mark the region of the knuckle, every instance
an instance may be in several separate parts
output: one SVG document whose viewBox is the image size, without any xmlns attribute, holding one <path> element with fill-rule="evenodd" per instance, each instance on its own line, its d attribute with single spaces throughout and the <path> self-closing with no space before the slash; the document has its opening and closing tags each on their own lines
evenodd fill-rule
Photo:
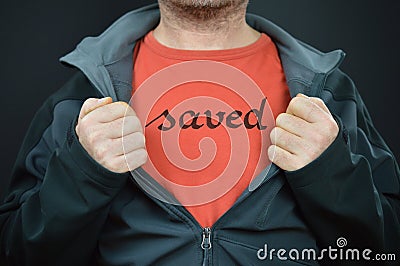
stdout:
<svg viewBox="0 0 400 266">
<path fill-rule="evenodd" d="M 130 105 L 128 105 L 127 109 L 127 113 L 131 114 L 132 116 L 136 116 L 136 113 Z"/>
<path fill-rule="evenodd" d="M 339 131 L 339 127 L 335 120 L 333 118 L 328 125 L 328 129 L 331 134 L 336 133 Z"/>
<path fill-rule="evenodd" d="M 147 151 L 144 149 L 138 149 L 137 152 L 137 160 L 140 165 L 142 165 L 147 162 L 148 156 Z"/>
<path fill-rule="evenodd" d="M 104 160 L 106 156 L 107 155 L 106 150 L 103 146 L 102 146 L 100 146 L 95 149 L 95 155 L 96 159 L 100 160 L 101 161 L 106 161 Z"/>
<path fill-rule="evenodd" d="M 116 116 L 123 117 L 125 113 L 125 108 L 123 108 L 124 106 L 120 103 L 122 102 L 115 102 L 107 106 L 102 110 L 105 112 L 107 112 L 112 114 Z"/>
<path fill-rule="evenodd" d="M 105 163 L 104 167 L 111 171 L 117 173 L 121 173 L 126 171 L 123 170 L 125 170 L 123 166 L 124 163 L 121 162 L 121 160 L 115 159 L 113 160 L 109 160 Z"/>
<path fill-rule="evenodd" d="M 317 153 L 315 149 L 309 149 L 304 153 L 302 160 L 302 165 L 305 165 L 311 162 L 315 159 L 317 158 Z"/>
<path fill-rule="evenodd" d="M 93 146 L 96 146 L 97 142 L 99 138 L 98 133 L 94 132 L 91 132 L 86 134 L 86 139 L 88 143 L 89 144 Z"/>
<path fill-rule="evenodd" d="M 275 127 L 271 130 L 270 135 L 270 139 L 273 144 L 276 144 L 277 143 L 278 135 L 278 129 L 279 131 L 278 127 Z"/>
<path fill-rule="evenodd" d="M 86 116 L 84 118 L 79 121 L 78 126 L 85 131 L 87 131 L 92 128 L 94 127 L 94 123 L 91 119 Z"/>
<path fill-rule="evenodd" d="M 97 100 L 96 98 L 87 98 L 84 102 L 82 106 L 82 108 L 87 106 L 86 105 L 92 104 L 90 103 Z"/>
<path fill-rule="evenodd" d="M 79 124 L 80 123 L 78 123 L 75 128 L 76 135 L 79 137 L 81 136 L 81 128 Z"/>
<path fill-rule="evenodd" d="M 108 161 L 100 162 L 100 163 L 102 166 L 111 171 L 114 171 L 115 169 L 113 162 L 110 160 L 106 160 Z"/>
<path fill-rule="evenodd" d="M 292 164 L 291 165 L 291 171 L 295 171 L 300 169 L 307 165 L 307 163 L 303 161 L 297 160 L 295 162 L 294 160 Z"/>
<path fill-rule="evenodd" d="M 133 154 L 131 154 L 132 158 L 133 158 L 132 160 L 128 162 L 129 166 L 129 168 L 131 171 L 143 165 L 147 162 L 147 157 L 148 159 L 147 152 L 144 150 L 146 149 L 137 149 L 139 150 L 135 150 Z"/>
<path fill-rule="evenodd" d="M 128 110 L 126 109 L 130 108 L 129 104 L 123 101 L 118 101 L 116 102 L 115 102 L 118 106 L 123 107 L 121 108 Z"/>
<path fill-rule="evenodd" d="M 280 113 L 276 119 L 276 126 L 285 125 L 283 124 L 287 123 L 288 119 L 288 117 L 286 113 L 281 113 L 281 115 Z"/>
<path fill-rule="evenodd" d="M 322 99 L 318 98 L 318 100 L 317 100 L 319 104 L 319 105 L 323 107 L 322 111 L 326 112 L 325 109 L 328 111 L 329 111 L 329 109 L 326 104 Z"/>
<path fill-rule="evenodd" d="M 297 107 L 303 104 L 304 100 L 304 98 L 298 97 L 294 97 L 290 102 L 289 104 L 293 107 Z"/>
<path fill-rule="evenodd" d="M 292 98 L 289 104 L 292 105 L 296 105 L 299 101 L 300 98 L 299 97 L 296 97 Z"/>
<path fill-rule="evenodd" d="M 322 151 L 324 146 L 323 144 L 317 145 L 312 145 L 310 142 L 305 153 L 304 154 L 304 160 L 305 164 L 307 164 L 313 161 L 318 158 Z"/>
<path fill-rule="evenodd" d="M 309 163 L 313 161 L 319 157 L 323 151 L 325 149 L 321 149 L 319 150 L 313 150 L 309 159 L 308 162 Z"/>
<path fill-rule="evenodd" d="M 319 103 L 320 104 L 324 106 L 325 106 L 325 103 L 321 98 L 317 97 L 311 97 L 312 100 Z"/>
<path fill-rule="evenodd" d="M 131 106 L 127 103 L 122 101 L 117 101 L 119 102 L 115 102 L 116 109 L 117 108 L 118 108 L 120 112 L 126 115 L 130 114 L 130 115 L 134 114 L 134 112 Z"/>
<path fill-rule="evenodd" d="M 276 124 L 282 123 L 284 118 L 283 115 L 285 113 L 282 113 L 278 115 L 276 119 Z"/>
<path fill-rule="evenodd" d="M 85 102 L 93 101 L 97 101 L 98 99 L 99 98 L 90 97 L 88 98 L 87 98 Z"/>
<path fill-rule="evenodd" d="M 85 117 L 79 121 L 77 125 L 77 127 L 83 128 L 87 128 L 89 123 L 90 123 L 90 120 L 86 119 L 86 117 Z"/>
<path fill-rule="evenodd" d="M 135 151 L 133 155 L 134 159 L 133 161 L 132 159 L 132 165 L 130 165 L 131 169 L 133 170 L 143 165 L 147 162 L 148 157 L 147 153 L 145 149 L 139 149 Z"/>
</svg>

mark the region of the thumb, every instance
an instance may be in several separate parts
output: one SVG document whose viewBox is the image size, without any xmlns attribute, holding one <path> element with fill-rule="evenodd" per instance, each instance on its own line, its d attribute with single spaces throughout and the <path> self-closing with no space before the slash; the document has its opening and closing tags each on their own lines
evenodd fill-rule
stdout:
<svg viewBox="0 0 400 266">
<path fill-rule="evenodd" d="M 79 116 L 79 120 L 81 119 L 88 114 L 98 108 L 108 104 L 112 103 L 112 98 L 110 97 L 106 97 L 104 98 L 99 99 L 97 98 L 88 98 L 84 103 L 81 108 Z"/>
</svg>

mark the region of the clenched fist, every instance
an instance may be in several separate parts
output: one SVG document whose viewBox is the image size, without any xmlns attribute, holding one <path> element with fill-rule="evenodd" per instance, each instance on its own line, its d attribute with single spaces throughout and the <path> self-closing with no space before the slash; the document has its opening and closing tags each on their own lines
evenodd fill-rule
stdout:
<svg viewBox="0 0 400 266">
<path fill-rule="evenodd" d="M 141 124 L 133 109 L 127 104 L 123 102 L 112 102 L 111 98 L 107 97 L 102 99 L 89 98 L 84 103 L 81 109 L 76 129 L 77 135 L 81 144 L 93 159 L 110 171 L 117 173 L 123 173 L 137 168 L 144 164 L 147 160 L 147 153 L 145 149 L 145 140 Z"/>
<path fill-rule="evenodd" d="M 302 94 L 299 94 L 291 100 L 286 112 L 279 115 L 276 120 L 276 126 L 271 132 L 270 136 L 272 145 L 268 148 L 268 155 L 271 161 L 284 170 L 293 171 L 300 169 L 318 158 L 330 145 L 335 139 L 339 131 L 338 125 L 332 116 L 329 110 L 321 99 L 312 97 L 308 97 Z"/>
</svg>

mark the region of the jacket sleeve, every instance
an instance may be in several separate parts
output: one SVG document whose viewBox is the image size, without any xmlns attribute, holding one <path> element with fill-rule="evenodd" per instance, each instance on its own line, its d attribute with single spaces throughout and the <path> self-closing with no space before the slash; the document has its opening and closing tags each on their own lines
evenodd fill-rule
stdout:
<svg viewBox="0 0 400 266">
<path fill-rule="evenodd" d="M 100 97 L 83 75 L 79 73 L 60 90 L 48 99 L 35 116 L 27 133 L 16 162 L 5 202 L 0 207 L 0 265 L 88 265 L 96 248 L 97 237 L 106 219 L 111 201 L 117 194 L 126 181 L 128 174 L 116 174 L 107 170 L 95 162 L 86 152 L 80 144 L 75 134 L 75 121 L 84 99 L 91 97 Z"/>
<path fill-rule="evenodd" d="M 399 170 L 398 165 L 393 155 L 373 125 L 369 114 L 363 102 L 352 81 L 344 74 L 338 70 L 328 78 L 327 85 L 321 96 L 325 101 L 338 122 L 340 131 L 336 139 L 322 155 L 310 164 L 299 170 L 286 173 L 287 180 L 291 187 L 296 199 L 305 218 L 316 237 L 321 248 L 333 247 L 338 249 L 337 240 L 342 237 L 347 240 L 347 248 L 370 248 L 374 254 L 381 252 L 394 253 L 400 260 L 400 199 Z"/>
</svg>

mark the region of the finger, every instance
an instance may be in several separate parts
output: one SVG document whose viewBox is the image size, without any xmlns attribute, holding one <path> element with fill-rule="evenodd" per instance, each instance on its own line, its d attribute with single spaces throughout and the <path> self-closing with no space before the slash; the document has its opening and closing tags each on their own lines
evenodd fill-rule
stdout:
<svg viewBox="0 0 400 266">
<path fill-rule="evenodd" d="M 297 96 L 309 99 L 310 100 L 314 103 L 316 104 L 323 110 L 329 114 L 331 114 L 329 109 L 328 109 L 326 105 L 322 99 L 317 97 L 309 97 L 303 94 L 299 93 Z"/>
<path fill-rule="evenodd" d="M 301 154 L 302 148 L 304 144 L 301 138 L 279 127 L 275 127 L 271 132 L 270 136 L 272 144 L 281 148 L 291 153 L 296 155 Z"/>
<path fill-rule="evenodd" d="M 147 151 L 144 149 L 138 149 L 126 154 L 125 154 L 111 158 L 104 162 L 103 166 L 107 168 L 109 170 L 116 173 L 125 173 L 129 171 L 132 171 L 146 163 L 147 159 Z"/>
<path fill-rule="evenodd" d="M 303 137 L 308 135 L 309 134 L 309 130 L 308 129 L 310 125 L 310 123 L 300 118 L 290 114 L 286 113 L 280 113 L 276 119 L 276 126 L 281 128 L 291 133 L 300 137 Z"/>
<path fill-rule="evenodd" d="M 107 141 L 102 143 L 101 146 L 97 145 L 97 156 L 95 157 L 102 158 L 105 160 L 110 158 L 115 155 L 116 156 L 121 156 L 125 154 L 129 154 L 135 150 L 145 148 L 145 139 L 144 135 L 140 132 L 135 132 L 131 134 L 120 138 L 107 140 Z"/>
<path fill-rule="evenodd" d="M 89 119 L 89 118 L 101 123 L 107 123 L 118 119 L 127 116 L 132 116 L 137 114 L 133 111 L 133 110 L 127 103 L 123 102 L 119 101 L 121 102 L 116 102 L 108 104 L 94 110 L 85 116 L 85 118 Z"/>
<path fill-rule="evenodd" d="M 296 159 L 296 156 L 285 150 L 277 146 L 273 145 L 271 145 L 268 149 L 268 156 L 271 162 L 275 163 L 277 166 L 284 170 L 291 171 L 297 168 L 293 165 Z"/>
<path fill-rule="evenodd" d="M 131 134 L 123 137 L 117 140 L 121 142 L 122 146 L 122 150 L 118 153 L 119 155 L 128 154 L 136 150 L 145 148 L 145 137 L 143 133 L 139 132 L 135 132 Z"/>
<path fill-rule="evenodd" d="M 104 98 L 99 99 L 95 98 L 88 98 L 84 103 L 82 106 L 81 111 L 80 109 L 79 119 L 81 119 L 88 114 L 94 110 L 100 107 L 108 104 L 112 102 L 112 98 L 108 97 L 106 97 Z"/>
<path fill-rule="evenodd" d="M 121 138 L 122 136 L 126 136 L 135 132 L 143 132 L 143 131 L 139 118 L 136 116 L 127 116 L 125 117 L 119 118 L 116 120 L 106 123 L 99 124 L 99 128 L 105 138 L 115 139 L 117 138 Z"/>
<path fill-rule="evenodd" d="M 313 123 L 326 119 L 326 112 L 322 109 L 316 104 L 308 98 L 303 97 L 299 96 L 296 96 L 291 100 L 287 109 L 286 113 L 291 114 L 307 121 L 308 122 Z"/>
<path fill-rule="evenodd" d="M 122 167 L 126 167 L 129 171 L 132 171 L 139 167 L 143 165 L 147 162 L 148 154 L 147 156 L 147 151 L 144 149 L 139 149 L 123 155 L 118 158 L 123 158 Z"/>
</svg>

